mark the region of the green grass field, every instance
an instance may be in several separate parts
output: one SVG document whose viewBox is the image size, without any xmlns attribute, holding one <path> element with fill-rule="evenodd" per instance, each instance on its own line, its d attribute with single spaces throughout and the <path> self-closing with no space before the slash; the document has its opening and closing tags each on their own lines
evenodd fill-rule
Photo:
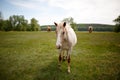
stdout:
<svg viewBox="0 0 120 80">
<path fill-rule="evenodd" d="M 0 80 L 120 80 L 120 33 L 106 32 L 92 32 L 94 33 L 90 34 L 87 32 L 76 32 L 78 40 L 78 42 L 76 46 L 75 46 L 71 55 L 71 72 L 69 75 L 67 72 L 67 62 L 63 62 L 61 66 L 61 72 L 58 68 L 58 52 L 55 45 L 56 41 L 56 37 L 55 32 L 0 32 Z"/>
</svg>

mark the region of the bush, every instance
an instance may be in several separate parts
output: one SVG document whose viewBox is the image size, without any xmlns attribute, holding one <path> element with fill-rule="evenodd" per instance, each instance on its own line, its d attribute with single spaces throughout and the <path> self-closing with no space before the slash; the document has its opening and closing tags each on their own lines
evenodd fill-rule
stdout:
<svg viewBox="0 0 120 80">
<path fill-rule="evenodd" d="M 116 24 L 114 30 L 116 32 L 120 32 L 120 25 L 118 24 Z"/>
</svg>

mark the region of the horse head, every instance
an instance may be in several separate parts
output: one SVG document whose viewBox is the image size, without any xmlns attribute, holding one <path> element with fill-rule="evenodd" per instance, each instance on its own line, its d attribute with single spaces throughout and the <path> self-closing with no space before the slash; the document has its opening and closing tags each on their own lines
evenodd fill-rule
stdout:
<svg viewBox="0 0 120 80">
<path fill-rule="evenodd" d="M 63 42 L 68 40 L 67 35 L 66 22 L 61 22 L 63 23 L 57 24 L 55 21 L 54 23 L 56 27 L 56 35 L 57 37 L 56 46 L 59 50 L 62 46 L 62 44 Z"/>
</svg>

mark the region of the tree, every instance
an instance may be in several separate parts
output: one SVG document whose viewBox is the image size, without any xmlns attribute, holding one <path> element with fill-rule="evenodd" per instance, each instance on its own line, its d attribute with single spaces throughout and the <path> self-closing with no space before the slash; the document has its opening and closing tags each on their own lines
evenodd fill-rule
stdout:
<svg viewBox="0 0 120 80">
<path fill-rule="evenodd" d="M 0 30 L 3 30 L 3 16 L 1 11 L 0 14 Z"/>
<path fill-rule="evenodd" d="M 4 30 L 3 29 L 3 21 L 4 20 L 0 19 L 0 31 Z"/>
<path fill-rule="evenodd" d="M 10 25 L 9 25 L 12 29 L 13 30 L 17 30 L 17 23 L 18 25 L 17 17 L 18 16 L 14 15 L 9 17 Z"/>
<path fill-rule="evenodd" d="M 28 25 L 28 21 L 26 20 L 25 20 L 24 16 L 18 16 L 18 26 L 17 24 L 18 30 L 22 31 L 26 31 Z"/>
<path fill-rule="evenodd" d="M 34 31 L 38 31 L 39 30 L 39 26 L 38 21 L 34 18 L 32 18 L 31 21 L 31 30 Z"/>
<path fill-rule="evenodd" d="M 75 23 L 73 18 L 71 17 L 67 18 L 66 18 L 62 20 L 62 22 L 66 22 L 69 23 L 74 30 L 77 30 L 77 24 Z"/>
<path fill-rule="evenodd" d="M 3 31 L 10 31 L 11 29 L 12 28 L 8 25 L 10 25 L 10 21 L 8 20 L 4 20 L 3 17 L 2 12 L 0 12 L 0 30 Z"/>
<path fill-rule="evenodd" d="M 116 23 L 114 31 L 116 32 L 120 32 L 120 16 L 117 16 L 119 17 L 115 19 L 114 22 Z"/>
<path fill-rule="evenodd" d="M 4 20 L 3 23 L 3 30 L 6 31 L 11 31 L 12 29 L 10 25 L 9 27 L 10 21 L 8 20 Z"/>
<path fill-rule="evenodd" d="M 28 21 L 25 19 L 23 15 L 14 15 L 9 17 L 10 25 L 9 25 L 11 29 L 12 27 L 12 30 L 19 31 L 25 31 L 26 30 L 28 25 Z"/>
<path fill-rule="evenodd" d="M 0 11 L 0 30 L 3 31 L 13 31 L 11 30 L 16 31 L 38 31 L 40 27 L 37 20 L 34 18 L 31 19 L 31 23 L 29 25 L 28 22 L 24 17 L 23 15 L 14 15 L 10 16 L 8 20 L 3 20 L 2 14 Z"/>
</svg>

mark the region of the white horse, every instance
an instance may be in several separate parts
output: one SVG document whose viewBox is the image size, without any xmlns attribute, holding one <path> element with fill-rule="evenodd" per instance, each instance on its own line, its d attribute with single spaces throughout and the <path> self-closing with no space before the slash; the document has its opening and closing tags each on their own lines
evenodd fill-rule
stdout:
<svg viewBox="0 0 120 80">
<path fill-rule="evenodd" d="M 59 48 L 59 68 L 60 66 L 61 60 L 63 59 L 62 55 L 64 54 L 61 54 L 65 51 L 67 51 L 67 55 L 68 67 L 68 73 L 70 73 L 70 55 L 74 45 L 77 43 L 77 39 L 76 35 L 74 31 L 69 24 L 66 24 L 66 22 L 64 22 L 57 24 L 55 21 L 54 23 L 56 27 L 56 33 L 57 37 L 56 46 L 58 50 Z"/>
</svg>

